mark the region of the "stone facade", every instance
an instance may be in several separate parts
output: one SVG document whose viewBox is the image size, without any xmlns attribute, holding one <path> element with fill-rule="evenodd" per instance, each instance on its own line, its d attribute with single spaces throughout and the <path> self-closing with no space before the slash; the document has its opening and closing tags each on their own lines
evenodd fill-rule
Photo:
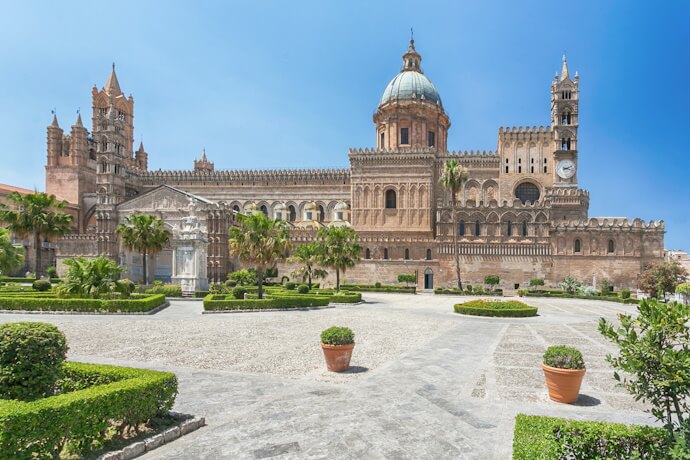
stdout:
<svg viewBox="0 0 690 460">
<path fill-rule="evenodd" d="M 418 273 L 419 288 L 455 285 L 453 232 L 458 232 L 464 282 L 480 285 L 486 274 L 498 274 L 505 290 L 525 286 L 530 278 L 545 278 L 547 285 L 554 285 L 570 274 L 581 280 L 610 279 L 616 288 L 636 287 L 636 278 L 646 263 L 663 258 L 664 221 L 646 222 L 617 217 L 589 218 L 589 192 L 578 187 L 579 74 L 571 77 L 565 57 L 550 86 L 551 109 L 549 126 L 499 128 L 496 151 L 448 151 L 447 136 L 451 123 L 435 87 L 421 69 L 421 57 L 411 39 L 400 73 L 389 83 L 373 117 L 376 136 L 375 148 L 349 150 L 349 169 L 236 171 L 216 169 L 204 152 L 191 171 L 148 171 L 148 155 L 142 146 L 133 151 L 133 98 L 123 96 L 114 69 L 103 89 L 93 88 L 93 128 L 89 134 L 78 117 L 68 136 L 59 128 L 56 117 L 48 128 L 47 190 L 71 202 L 79 212 L 78 229 L 58 243 L 58 259 L 85 253 L 105 254 L 133 264 L 115 236 L 115 227 L 127 215 L 137 212 L 155 213 L 172 226 L 189 214 L 186 202 L 192 200 L 208 240 L 207 270 L 209 282 L 222 281 L 238 264 L 227 255 L 227 229 L 237 213 L 259 211 L 290 222 L 295 245 L 313 240 L 316 228 L 325 225 L 351 225 L 359 233 L 363 250 L 361 263 L 344 275 L 345 282 L 395 282 L 399 273 Z M 458 198 L 456 229 L 452 225 L 452 211 L 448 192 L 437 183 L 445 162 L 454 158 L 469 170 L 469 178 Z M 166 280 L 166 272 L 158 270 L 155 276 Z M 281 263 L 281 275 L 291 268 Z"/>
</svg>

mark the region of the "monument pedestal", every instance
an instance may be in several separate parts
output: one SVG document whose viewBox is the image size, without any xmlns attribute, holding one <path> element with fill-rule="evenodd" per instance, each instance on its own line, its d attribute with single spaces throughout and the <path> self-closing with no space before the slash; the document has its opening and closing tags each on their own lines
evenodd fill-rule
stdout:
<svg viewBox="0 0 690 460">
<path fill-rule="evenodd" d="M 195 291 L 208 290 L 207 265 L 207 253 L 208 241 L 196 216 L 191 216 L 183 219 L 179 228 L 174 229 L 172 243 L 173 253 L 172 282 L 181 286 L 183 295 L 193 295 Z"/>
</svg>

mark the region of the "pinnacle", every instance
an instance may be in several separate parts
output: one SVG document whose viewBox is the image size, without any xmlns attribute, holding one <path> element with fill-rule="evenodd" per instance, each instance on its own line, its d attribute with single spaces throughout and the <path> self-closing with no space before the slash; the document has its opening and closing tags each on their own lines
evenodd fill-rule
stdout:
<svg viewBox="0 0 690 460">
<path fill-rule="evenodd" d="M 52 121 L 50 125 L 50 127 L 60 128 L 59 127 L 59 126 L 56 113 L 54 112 L 53 111 L 53 116 Z"/>
<path fill-rule="evenodd" d="M 115 71 L 115 64 L 113 63 L 112 71 L 106 83 L 104 88 L 109 95 L 113 96 L 117 96 L 122 94 L 118 80 Z"/>
<path fill-rule="evenodd" d="M 77 119 L 74 126 L 78 127 L 82 127 L 83 129 L 83 125 L 80 113 L 78 113 Z"/>
</svg>

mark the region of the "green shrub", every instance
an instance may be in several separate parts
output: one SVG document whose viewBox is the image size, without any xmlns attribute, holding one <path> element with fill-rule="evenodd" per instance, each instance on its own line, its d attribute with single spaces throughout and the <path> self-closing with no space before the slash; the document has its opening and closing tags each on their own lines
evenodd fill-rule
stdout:
<svg viewBox="0 0 690 460">
<path fill-rule="evenodd" d="M 522 460 L 572 458 L 582 459 L 599 458 L 627 460 L 633 458 L 649 459 L 666 458 L 667 436 L 662 428 L 601 422 L 578 421 L 540 416 L 517 414 L 515 422 L 513 448 L 513 460 Z"/>
<path fill-rule="evenodd" d="M 244 299 L 245 294 L 249 291 L 247 289 L 241 286 L 237 286 L 232 289 L 232 296 L 236 299 Z"/>
<path fill-rule="evenodd" d="M 500 277 L 497 275 L 488 275 L 484 277 L 484 283 L 493 287 L 493 286 L 498 285 L 500 281 Z"/>
<path fill-rule="evenodd" d="M 257 275 L 255 271 L 251 271 L 246 269 L 242 269 L 228 274 L 228 280 L 233 282 L 237 285 L 242 286 L 255 285 L 257 282 Z"/>
<path fill-rule="evenodd" d="M 146 422 L 152 418 L 166 414 L 172 408 L 177 392 L 177 381 L 174 374 L 147 370 L 69 362 L 64 364 L 65 372 L 73 382 L 72 387 L 83 389 L 28 402 L 0 400 L 0 459 L 58 458 L 64 444 L 72 443 L 78 447 L 90 446 L 94 441 L 103 442 L 104 434 L 121 425 L 127 428 Z M 105 384 L 89 386 L 90 381 L 101 381 Z"/>
<path fill-rule="evenodd" d="M 210 291 L 195 291 L 194 296 L 196 298 L 203 298 L 209 295 Z"/>
<path fill-rule="evenodd" d="M 333 326 L 321 332 L 321 343 L 329 345 L 345 345 L 354 343 L 354 334 L 352 330 L 346 327 Z"/>
<path fill-rule="evenodd" d="M 628 289 L 622 289 L 619 294 L 621 299 L 629 299 L 631 296 L 631 291 Z"/>
<path fill-rule="evenodd" d="M 212 294 L 204 298 L 204 309 L 208 311 L 216 311 L 249 310 L 302 308 L 307 308 L 325 306 L 329 305 L 330 296 L 300 295 L 271 296 L 270 298 L 258 299 L 257 298 L 244 300 L 228 298 L 222 295 L 214 295 Z"/>
<path fill-rule="evenodd" d="M 44 292 L 49 290 L 53 287 L 50 281 L 45 279 L 38 279 L 32 283 L 32 288 L 37 291 Z"/>
<path fill-rule="evenodd" d="M 690 283 L 681 283 L 676 286 L 675 293 L 684 294 L 690 294 Z"/>
<path fill-rule="evenodd" d="M 147 312 L 165 303 L 165 296 L 161 294 L 149 295 L 142 298 L 118 299 L 92 299 L 70 298 L 43 298 L 18 296 L 4 297 L 0 297 L 0 309 L 11 310 L 42 311 L 67 311 L 90 312 Z"/>
<path fill-rule="evenodd" d="M 544 279 L 542 278 L 533 278 L 529 280 L 529 286 L 533 287 L 540 286 L 544 286 L 545 284 Z"/>
<path fill-rule="evenodd" d="M 286 282 L 284 285 L 285 289 L 289 290 L 293 290 L 296 288 L 297 284 L 294 282 Z"/>
<path fill-rule="evenodd" d="M 135 290 L 136 286 L 134 282 L 128 279 L 121 279 L 117 281 L 118 287 L 118 291 L 122 293 L 123 295 L 128 296 L 132 294 Z"/>
<path fill-rule="evenodd" d="M 57 271 L 56 267 L 52 266 L 48 266 L 45 271 L 48 277 L 52 279 L 53 278 L 57 278 Z"/>
<path fill-rule="evenodd" d="M 182 290 L 180 285 L 174 284 L 164 284 L 158 280 L 154 282 L 153 287 L 146 289 L 145 292 L 147 294 L 162 294 L 166 297 L 182 297 Z"/>
<path fill-rule="evenodd" d="M 380 288 L 382 287 L 382 283 L 377 281 L 376 283 L 375 281 L 374 287 L 376 288 Z"/>
<path fill-rule="evenodd" d="M 297 292 L 300 294 L 307 294 L 309 291 L 309 287 L 305 284 L 300 284 L 297 288 Z"/>
<path fill-rule="evenodd" d="M 473 286 L 469 284 L 465 286 L 465 288 L 468 293 L 472 293 L 473 290 Z"/>
<path fill-rule="evenodd" d="M 398 282 L 402 282 L 406 283 L 406 287 L 410 283 L 416 283 L 416 276 L 413 272 L 412 274 L 398 274 L 397 278 Z"/>
<path fill-rule="evenodd" d="M 374 292 L 409 293 L 416 294 L 416 286 L 383 285 L 377 287 L 374 285 L 352 284 L 341 284 L 340 288 L 350 291 Z"/>
<path fill-rule="evenodd" d="M 561 369 L 584 369 L 585 367 L 583 358 L 581 352 L 575 348 L 562 345 L 548 347 L 543 356 L 543 363 L 548 366 Z"/>
<path fill-rule="evenodd" d="M 339 293 L 335 293 L 330 295 L 331 301 L 335 303 L 356 303 L 362 301 L 362 297 L 361 293 L 353 293 L 345 291 L 340 291 Z M 321 295 L 329 295 L 327 294 L 318 294 Z"/>
<path fill-rule="evenodd" d="M 456 313 L 468 315 L 479 316 L 506 317 L 528 317 L 537 315 L 537 308 L 530 306 L 518 301 L 498 301 L 474 300 L 453 306 Z"/>
<path fill-rule="evenodd" d="M 68 347 L 63 333 L 54 325 L 38 322 L 20 322 L 0 324 L 0 399 L 13 399 L 28 401 L 43 397 L 52 393 L 59 377 L 61 364 L 65 360 Z"/>
</svg>

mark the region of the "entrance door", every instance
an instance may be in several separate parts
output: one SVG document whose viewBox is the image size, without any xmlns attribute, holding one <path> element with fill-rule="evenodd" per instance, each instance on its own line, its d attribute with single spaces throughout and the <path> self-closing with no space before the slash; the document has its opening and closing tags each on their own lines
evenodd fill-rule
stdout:
<svg viewBox="0 0 690 460">
<path fill-rule="evenodd" d="M 430 269 L 426 269 L 424 275 L 424 289 L 430 290 L 433 289 L 433 271 Z"/>
</svg>

